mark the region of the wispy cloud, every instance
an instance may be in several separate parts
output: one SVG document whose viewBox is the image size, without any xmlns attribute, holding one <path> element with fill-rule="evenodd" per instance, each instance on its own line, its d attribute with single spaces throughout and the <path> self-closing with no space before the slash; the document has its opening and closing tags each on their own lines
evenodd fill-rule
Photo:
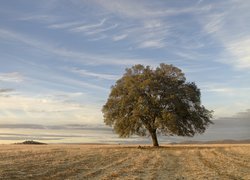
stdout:
<svg viewBox="0 0 250 180">
<path fill-rule="evenodd" d="M 207 83 L 205 84 L 201 84 L 200 87 L 202 90 L 203 91 L 209 92 L 220 93 L 224 95 L 225 96 L 229 95 L 230 96 L 234 95 L 240 92 L 241 93 L 245 95 L 250 89 L 249 87 L 236 87 L 230 86 L 226 84 L 220 83 Z"/>
<path fill-rule="evenodd" d="M 108 27 L 98 29 L 94 30 L 92 30 L 85 33 L 88 35 L 93 35 L 101 33 L 112 30 L 118 27 L 118 24 L 114 24 L 112 25 L 111 25 Z"/>
<path fill-rule="evenodd" d="M 108 74 L 98 73 L 91 72 L 87 70 L 74 68 L 69 70 L 72 71 L 70 72 L 76 73 L 82 76 L 86 76 L 95 77 L 100 79 L 113 80 L 117 80 L 119 77 L 120 76 Z"/>
<path fill-rule="evenodd" d="M 120 26 L 123 27 L 123 30 L 119 30 L 119 35 L 112 36 L 111 39 L 114 41 L 119 41 L 125 39 L 140 48 L 160 48 L 164 46 L 164 42 L 159 40 L 160 38 L 164 38 L 166 34 L 162 31 L 165 31 L 165 25 L 167 24 L 160 21 L 159 16 L 155 16 L 152 12 L 150 8 L 146 6 L 144 6 L 145 4 L 132 1 L 127 2 L 121 1 L 112 1 L 112 3 L 106 3 L 103 1 L 93 1 L 99 5 L 103 8 L 119 16 L 129 18 L 127 23 L 131 22 L 124 27 L 124 23 L 122 22 L 119 23 Z M 115 24 L 107 28 L 109 30 L 119 26 Z M 93 34 L 97 32 L 101 32 L 104 30 L 96 30 L 87 34 Z M 134 8 L 140 6 L 140 9 Z M 153 16 L 149 18 L 150 14 Z"/>
<path fill-rule="evenodd" d="M 223 114 L 229 113 L 233 110 L 249 106 L 249 88 L 247 84 L 249 65 L 250 28 L 248 24 L 250 3 L 243 0 L 232 0 L 220 2 L 202 1 L 198 0 L 185 3 L 174 3 L 170 1 L 158 1 L 108 0 L 91 0 L 62 2 L 55 1 L 51 4 L 37 2 L 21 6 L 13 6 L 7 2 L 1 8 L 8 7 L 2 17 L 0 32 L 3 66 L 3 74 L 8 73 L 10 69 L 26 76 L 20 81 L 12 77 L 7 81 L 3 81 L 2 73 L 0 73 L 0 81 L 7 87 L 19 90 L 37 92 L 37 89 L 48 92 L 53 90 L 66 89 L 74 92 L 63 97 L 63 93 L 58 95 L 33 97 L 33 98 L 47 100 L 49 109 L 35 109 L 29 108 L 40 103 L 27 103 L 28 96 L 19 97 L 14 93 L 1 92 L 2 96 L 9 94 L 18 101 L 23 101 L 22 107 L 27 107 L 27 110 L 23 111 L 20 104 L 16 109 L 4 109 L 0 114 L 9 119 L 17 119 L 23 115 L 29 119 L 41 119 L 45 117 L 45 112 L 52 114 L 50 119 L 71 119 L 77 115 L 84 116 L 77 108 L 74 114 L 67 109 L 64 117 L 59 116 L 64 109 L 60 110 L 61 102 L 66 107 L 73 106 L 74 102 L 81 102 L 85 98 L 91 99 L 95 104 L 97 99 L 93 100 L 93 93 L 98 94 L 98 100 L 104 102 L 104 98 L 109 91 L 108 87 L 112 81 L 118 78 L 113 72 L 120 74 L 125 68 L 138 63 L 155 67 L 161 62 L 171 63 L 185 70 L 197 84 L 205 95 L 201 97 L 205 99 L 209 105 L 216 107 L 216 112 Z M 237 79 L 232 79 L 237 75 L 242 75 Z M 63 67 L 68 67 L 69 71 L 60 68 Z M 20 56 L 24 61 L 16 60 Z M 218 101 L 222 97 L 224 104 Z M 100 111 L 95 107 L 97 111 L 92 111 L 93 114 Z M 218 84 L 210 84 L 211 80 Z M 23 82 L 21 86 L 15 82 Z"/>
<path fill-rule="evenodd" d="M 105 19 L 100 20 L 100 22 L 96 23 L 90 22 L 86 22 L 84 23 L 79 21 L 71 22 L 60 23 L 50 24 L 48 27 L 48 28 L 53 29 L 64 29 L 69 32 L 73 33 L 82 34 L 86 36 L 91 36 L 87 38 L 89 38 L 89 41 L 96 41 L 101 40 L 107 37 L 108 35 L 105 34 L 105 33 L 114 29 L 118 27 L 118 24 L 116 23 L 107 22 L 107 19 L 103 18 Z"/>
<path fill-rule="evenodd" d="M 169 40 L 174 37 L 179 39 L 178 35 L 173 26 L 173 22 L 170 17 L 173 17 L 186 14 L 199 15 L 208 12 L 212 9 L 211 5 L 203 5 L 195 4 L 190 3 L 190 5 L 179 7 L 178 8 L 170 7 L 165 8 L 167 3 L 163 2 L 159 3 L 153 3 L 149 1 L 144 2 L 136 1 L 125 1 L 117 0 L 119 1 L 112 0 L 107 3 L 101 0 L 99 1 L 91 1 L 98 5 L 103 9 L 109 12 L 116 17 L 120 17 L 122 19 L 126 19 L 126 23 L 132 23 L 119 33 L 123 34 L 127 34 L 129 38 L 125 38 L 133 44 L 138 48 L 153 49 L 163 48 L 167 47 L 166 42 L 170 43 Z M 112 40 L 115 41 L 116 39 L 120 40 L 119 35 L 118 38 L 113 37 Z M 190 41 L 188 46 L 191 46 Z M 123 24 L 121 21 L 121 27 Z M 210 27 L 213 26 L 211 23 Z M 139 9 L 136 7 L 140 7 Z"/>
<path fill-rule="evenodd" d="M 164 8 L 160 5 L 164 5 L 164 3 L 160 3 L 156 6 L 155 6 L 149 1 L 147 2 L 127 0 L 128 1 L 118 0 L 110 0 L 108 4 L 105 0 L 93 0 L 95 1 L 91 1 L 101 6 L 107 10 L 111 12 L 119 15 L 129 17 L 127 18 L 145 19 L 166 16 L 172 16 L 187 13 L 197 13 L 207 11 L 211 9 L 211 6 L 205 6 L 205 5 L 202 7 L 192 6 L 192 2 L 189 7 L 175 8 Z"/>
<path fill-rule="evenodd" d="M 224 93 L 222 94 L 228 93 L 232 94 L 234 91 L 234 89 L 232 88 L 210 88 L 211 89 L 207 88 L 209 89 L 204 90 L 209 92 L 213 92 Z"/>
<path fill-rule="evenodd" d="M 93 24 L 82 25 L 77 27 L 71 28 L 71 30 L 69 31 L 76 32 L 80 32 L 92 30 L 100 27 L 103 26 L 106 20 L 107 19 L 102 19 L 99 23 Z"/>
<path fill-rule="evenodd" d="M 170 33 L 171 26 L 167 25 L 167 23 L 161 20 L 141 20 L 136 23 L 139 25 L 132 24 L 122 30 L 121 29 L 120 35 L 113 36 L 112 39 L 114 41 L 119 41 L 125 39 L 126 39 L 126 42 L 130 42 L 135 48 L 161 48 L 166 47 L 166 40 L 168 36 Z"/>
<path fill-rule="evenodd" d="M 75 22 L 71 22 L 59 23 L 51 24 L 47 27 L 49 28 L 54 29 L 66 29 L 81 25 L 82 23 L 83 25 L 83 22 L 77 21 Z"/>
<path fill-rule="evenodd" d="M 0 29 L 0 37 L 3 38 L 11 40 L 15 40 L 26 44 L 27 45 L 38 48 L 39 49 L 46 52 L 58 55 L 58 56 L 70 58 L 74 61 L 90 65 L 105 65 L 103 64 L 110 65 L 132 65 L 140 63 L 141 64 L 147 64 L 154 65 L 158 63 L 151 63 L 153 62 L 149 59 L 145 59 L 126 56 L 116 55 L 109 56 L 100 54 L 91 54 L 87 52 L 82 51 L 80 52 L 71 50 L 64 48 L 59 48 L 55 46 L 53 46 L 53 42 L 49 42 L 49 43 L 37 40 L 33 38 L 28 37 L 22 34 L 2 29 Z"/>
<path fill-rule="evenodd" d="M 151 14 L 153 14 L 152 11 L 147 11 L 150 9 L 143 4 L 135 1 L 125 1 L 117 0 L 119 1 L 113 0 L 109 1 L 109 3 L 105 2 L 107 1 L 99 0 L 95 0 L 92 2 L 94 2 L 107 10 L 113 13 L 114 13 L 127 16 L 127 17 L 138 18 L 145 18 L 146 15 L 147 17 Z M 136 8 L 139 7 L 141 8 Z"/>
<path fill-rule="evenodd" d="M 215 13 L 217 14 L 212 14 L 207 16 L 207 21 L 205 25 L 204 26 L 206 33 L 210 34 L 211 33 L 216 33 L 222 29 L 223 27 L 224 20 L 225 16 L 225 13 Z"/>
<path fill-rule="evenodd" d="M 92 38 L 88 39 L 88 41 L 92 42 L 102 40 L 108 37 L 107 35 L 101 34 L 98 36 L 96 36 Z"/>
<path fill-rule="evenodd" d="M 13 95 L 8 97 L 0 96 L 0 109 L 1 118 L 3 118 L 11 123 L 15 123 L 18 122 L 23 121 L 23 123 L 28 123 L 36 121 L 37 123 L 48 124 L 54 124 L 53 121 L 63 123 L 67 122 L 78 123 L 82 121 L 91 124 L 100 122 L 102 118 L 100 107 L 99 105 L 93 105 L 89 104 L 84 105 L 76 103 L 70 102 L 66 102 L 50 98 L 29 96 L 19 95 Z"/>
<path fill-rule="evenodd" d="M 17 18 L 17 20 L 24 21 L 40 22 L 47 23 L 52 23 L 58 20 L 59 18 L 59 17 L 52 15 L 47 15 L 47 14 L 45 15 L 41 14 L 35 15 L 31 14 L 33 15 L 27 15 Z"/>
<path fill-rule="evenodd" d="M 35 79 L 31 77 L 27 78 L 30 82 L 38 82 L 42 84 L 44 84 L 42 83 L 49 84 L 47 83 L 54 85 L 66 87 L 72 87 L 73 89 L 82 88 L 90 89 L 98 91 L 106 92 L 110 90 L 106 87 L 103 87 L 103 86 L 88 82 L 87 82 L 84 80 L 80 80 L 73 78 L 56 74 L 52 74 L 51 77 L 48 78 L 48 75 L 44 77 L 46 79 Z"/>
<path fill-rule="evenodd" d="M 43 50 L 46 46 L 45 44 L 38 41 L 27 36 L 23 35 L 19 33 L 14 32 L 9 30 L 4 29 L 0 29 L 0 38 L 9 40 L 13 40 L 21 42 L 26 44 L 27 45 L 34 46 L 38 48 L 43 48 Z M 48 43 L 47 46 L 48 48 Z"/>
<path fill-rule="evenodd" d="M 123 35 L 117 35 L 113 36 L 112 40 L 113 38 L 113 41 L 119 41 L 124 39 L 129 35 L 125 34 L 121 34 Z"/>
<path fill-rule="evenodd" d="M 161 40 L 150 40 L 142 42 L 139 44 L 139 48 L 160 48 L 164 47 L 164 42 Z"/>
<path fill-rule="evenodd" d="M 250 69 L 250 37 L 246 37 L 243 39 L 236 40 L 232 42 L 228 42 L 226 45 L 227 50 L 233 55 L 234 59 L 230 60 L 224 63 L 229 63 L 238 68 L 243 69 Z"/>
<path fill-rule="evenodd" d="M 116 1 L 112 0 L 108 3 L 102 0 L 98 1 L 94 1 L 88 2 L 95 7 L 96 10 L 100 10 L 105 15 L 101 18 L 97 15 L 91 12 L 90 13 L 91 18 L 90 18 L 84 22 L 79 18 L 72 21 L 64 21 L 61 23 L 54 22 L 46 27 L 53 29 L 63 29 L 70 32 L 87 36 L 89 41 L 97 41 L 105 39 L 115 41 L 119 41 L 125 39 L 137 48 L 151 48 L 153 49 L 166 47 L 166 42 L 168 42 L 169 32 L 171 22 L 169 20 L 170 17 L 185 14 L 197 14 L 207 12 L 211 9 L 211 6 L 205 5 L 201 6 L 197 6 L 191 3 L 190 5 L 177 8 L 170 7 L 164 8 L 165 4 L 164 2 L 155 4 L 150 2 L 120 1 L 121 0 Z M 77 3 L 72 2 L 72 4 L 84 7 L 86 2 Z M 114 29 L 117 36 L 113 35 Z M 122 21 L 126 18 L 125 22 Z M 140 9 L 136 8 L 140 6 Z"/>
<path fill-rule="evenodd" d="M 7 82 L 16 82 L 18 83 L 23 81 L 24 79 L 23 75 L 17 72 L 13 72 L 9 73 L 0 73 L 0 81 Z"/>
<path fill-rule="evenodd" d="M 246 1 L 227 1 L 222 4 L 218 8 L 214 8 L 212 12 L 212 9 L 209 14 L 204 14 L 199 17 L 205 31 L 208 34 L 213 38 L 219 43 L 221 44 L 221 50 L 220 57 L 218 58 L 221 63 L 228 64 L 237 69 L 241 69 L 241 70 L 250 68 L 250 55 L 249 51 L 250 41 L 249 32 L 250 28 L 246 23 L 250 17 L 249 12 L 250 3 Z"/>
</svg>

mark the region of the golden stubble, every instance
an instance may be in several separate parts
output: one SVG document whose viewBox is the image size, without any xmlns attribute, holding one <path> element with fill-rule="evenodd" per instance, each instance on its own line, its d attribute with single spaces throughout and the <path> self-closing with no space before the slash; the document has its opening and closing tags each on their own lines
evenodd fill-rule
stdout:
<svg viewBox="0 0 250 180">
<path fill-rule="evenodd" d="M 142 146 L 138 149 L 138 145 L 0 145 L 0 179 L 92 179 L 250 179 L 250 144 L 230 145 L 220 145 L 166 145 L 159 148 L 153 148 L 149 146 Z"/>
</svg>

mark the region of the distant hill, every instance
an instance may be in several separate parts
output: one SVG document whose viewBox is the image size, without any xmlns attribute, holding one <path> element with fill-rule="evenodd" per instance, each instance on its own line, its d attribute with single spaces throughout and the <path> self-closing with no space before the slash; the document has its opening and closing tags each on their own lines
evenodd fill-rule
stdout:
<svg viewBox="0 0 250 180">
<path fill-rule="evenodd" d="M 185 141 L 178 143 L 181 144 L 250 144 L 250 139 L 242 140 L 235 140 L 227 139 L 225 140 L 209 141 Z"/>
<path fill-rule="evenodd" d="M 18 144 L 25 144 L 38 145 L 46 145 L 46 143 L 44 143 L 36 141 L 30 140 L 31 141 L 26 141 L 19 143 L 15 143 Z"/>
</svg>

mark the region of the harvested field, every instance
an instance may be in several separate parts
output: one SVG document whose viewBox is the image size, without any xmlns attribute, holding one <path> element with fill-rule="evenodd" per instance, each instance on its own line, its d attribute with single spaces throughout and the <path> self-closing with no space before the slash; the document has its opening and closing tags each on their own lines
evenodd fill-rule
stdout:
<svg viewBox="0 0 250 180">
<path fill-rule="evenodd" d="M 165 179 L 250 179 L 250 144 L 225 145 L 168 145 L 158 148 L 154 148 L 147 146 L 140 147 L 136 146 L 108 145 L 0 145 L 0 179 Z"/>
</svg>

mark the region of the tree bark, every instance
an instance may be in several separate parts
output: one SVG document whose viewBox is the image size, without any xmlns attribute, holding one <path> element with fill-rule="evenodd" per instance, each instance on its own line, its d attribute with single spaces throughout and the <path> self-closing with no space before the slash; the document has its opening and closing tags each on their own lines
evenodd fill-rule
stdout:
<svg viewBox="0 0 250 180">
<path fill-rule="evenodd" d="M 159 146 L 156 133 L 156 130 L 154 130 L 150 132 L 153 144 L 153 146 L 158 147 Z"/>
</svg>

